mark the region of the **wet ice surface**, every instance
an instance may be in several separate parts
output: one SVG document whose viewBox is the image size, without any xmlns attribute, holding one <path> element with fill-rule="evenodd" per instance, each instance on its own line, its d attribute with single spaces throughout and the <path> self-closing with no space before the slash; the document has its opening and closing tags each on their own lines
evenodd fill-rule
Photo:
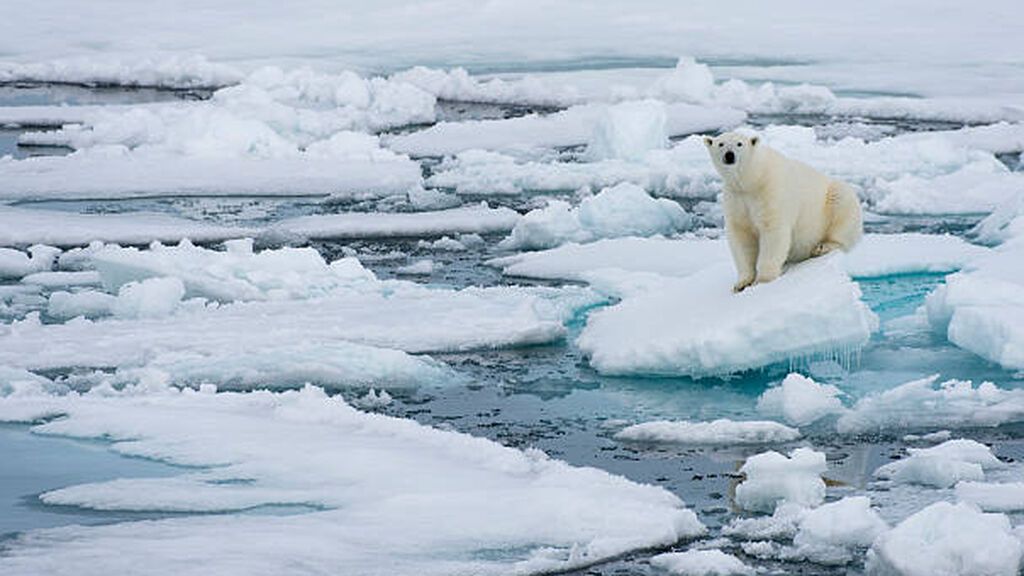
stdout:
<svg viewBox="0 0 1024 576">
<path fill-rule="evenodd" d="M 699 447 L 629 442 L 612 438 L 625 425 L 652 420 L 757 419 L 756 401 L 766 388 L 782 379 L 793 366 L 775 365 L 724 379 L 609 377 L 598 374 L 573 344 L 587 318 L 582 314 L 570 321 L 568 337 L 562 342 L 504 350 L 432 355 L 466 377 L 466 384 L 392 392 L 393 403 L 372 409 L 440 428 L 470 433 L 516 448 L 537 448 L 572 465 L 597 467 L 639 482 L 660 485 L 683 499 L 710 529 L 707 541 L 719 537 L 721 527 L 741 514 L 732 500 L 744 459 L 769 448 L 784 452 L 805 444 L 825 452 L 829 464 L 830 500 L 870 487 L 872 471 L 905 453 L 904 429 L 882 435 L 838 436 L 826 425 L 805 429 L 803 439 L 788 444 L 747 447 Z M 861 397 L 932 373 L 941 379 L 989 380 L 1004 388 L 1024 387 L 1021 375 L 995 366 L 927 331 L 886 332 L 886 322 L 912 314 L 944 279 L 943 274 L 906 274 L 859 281 L 864 300 L 879 317 L 884 327 L 847 367 L 834 363 L 796 366 L 840 387 L 849 395 L 848 406 Z M 167 517 L 159 514 L 94 512 L 39 504 L 34 496 L 52 488 L 112 478 L 174 475 L 177 469 L 154 461 L 119 457 L 105 451 L 100 443 L 36 437 L 21 426 L 0 427 L 0 462 L 25 476 L 0 475 L 0 535 L 8 536 L 35 528 Z M 353 254 L 381 279 L 402 278 L 442 287 L 525 285 L 559 286 L 566 283 L 505 277 L 485 261 L 506 253 L 497 246 L 505 234 L 485 234 L 462 250 L 445 250 L 434 237 L 310 242 L 327 262 Z M 319 197 L 278 197 L 188 198 L 169 196 L 128 200 L 55 200 L 22 204 L 27 207 L 86 213 L 160 212 L 221 224 L 258 227 L 288 217 L 356 211 L 409 211 L 414 208 L 402 197 L 325 202 Z M 813 127 L 819 139 L 852 135 L 869 140 L 906 133 L 957 128 L 951 123 L 838 118 L 804 115 L 753 116 L 750 125 L 789 124 Z M 57 97 L 45 87 L 0 89 L 0 103 L 11 105 L 60 102 L 109 103 L 156 101 L 166 96 L 160 93 L 115 91 L 109 95 L 87 90 Z M 886 233 L 909 232 L 964 234 L 980 220 L 980 215 L 886 216 L 869 221 L 867 231 Z M 1024 459 L 1024 429 L 1015 424 L 997 429 L 960 429 L 954 433 L 989 444 L 1000 458 L 1010 463 Z M 510 118 L 551 109 L 483 104 L 448 103 L 440 107 L 439 120 Z M 847 567 L 760 560 L 745 554 L 735 539 L 719 546 L 752 566 L 803 574 L 847 574 Z M 651 553 L 640 552 L 573 573 L 590 574 L 661 573 L 647 564 Z M 44 287 L 0 309 L 5 324 L 41 310 L 52 289 Z M 536 195 L 528 193 L 487 199 L 523 212 L 538 206 Z M 0 155 L 13 153 L 20 158 L 34 151 L 15 146 L 19 130 L 0 131 Z M 429 274 L 404 276 L 401 269 L 426 258 L 435 263 Z M 339 392 L 348 400 L 360 399 L 368 390 L 360 388 Z M 428 175 L 438 159 L 425 158 L 420 161 Z M 698 232 L 713 233 L 712 222 L 698 222 Z M 572 160 L 581 150 L 559 150 L 560 157 Z M 544 196 L 572 198 L 575 191 L 567 190 Z M 268 509 L 265 513 L 291 513 L 291 509 Z M 1002 161 L 1015 170 L 1012 156 Z M 884 503 L 884 492 L 871 493 Z M 688 209 L 697 202 L 683 200 Z"/>
</svg>

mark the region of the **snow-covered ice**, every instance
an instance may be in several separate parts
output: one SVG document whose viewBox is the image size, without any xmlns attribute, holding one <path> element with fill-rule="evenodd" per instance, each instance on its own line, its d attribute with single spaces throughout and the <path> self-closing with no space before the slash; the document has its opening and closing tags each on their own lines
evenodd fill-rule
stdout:
<svg viewBox="0 0 1024 576">
<path fill-rule="evenodd" d="M 657 289 L 627 297 L 617 305 L 591 313 L 577 343 L 597 370 L 605 374 L 720 375 L 761 367 L 777 362 L 831 354 L 842 355 L 856 350 L 866 342 L 877 325 L 877 317 L 860 301 L 860 288 L 845 275 L 837 258 L 828 258 L 804 263 L 792 268 L 776 281 L 735 295 L 730 289 L 735 276 L 731 263 L 717 265 L 682 279 L 663 279 Z"/>
<path fill-rule="evenodd" d="M 774 451 L 765 452 L 748 458 L 739 471 L 745 478 L 735 489 L 735 504 L 745 510 L 765 512 L 772 512 L 782 503 L 794 504 L 811 507 L 821 504 L 824 500 L 826 487 L 821 475 L 828 470 L 824 453 L 815 451 L 809 448 L 796 448 L 787 456 Z"/>
<path fill-rule="evenodd" d="M 320 214 L 284 219 L 271 226 L 264 232 L 272 237 L 312 239 L 321 238 L 408 237 L 425 236 L 438 236 L 455 233 L 478 234 L 510 231 L 520 220 L 519 214 L 508 208 L 490 208 L 485 202 L 480 204 L 437 211 L 390 213 L 362 213 L 354 212 L 334 214 Z"/>
<path fill-rule="evenodd" d="M 43 244 L 34 244 L 28 248 L 28 252 L 7 248 L 0 248 L 0 279 L 21 278 L 34 273 L 50 271 L 61 252 L 60 249 Z"/>
<path fill-rule="evenodd" d="M 651 558 L 650 562 L 652 566 L 665 570 L 671 574 L 683 576 L 750 576 L 756 572 L 734 556 L 715 549 L 710 550 L 689 550 L 684 552 L 659 554 Z"/>
<path fill-rule="evenodd" d="M 533 210 L 517 221 L 509 237 L 502 243 L 503 247 L 511 249 L 538 249 L 549 248 L 567 242 L 587 242 L 602 238 L 630 236 L 649 236 L 657 234 L 670 234 L 688 229 L 692 224 L 692 216 L 673 200 L 661 198 L 652 198 L 641 188 L 629 182 L 602 190 L 596 195 L 584 198 L 576 208 L 564 201 L 553 200 L 544 208 Z"/>
<path fill-rule="evenodd" d="M 885 533 L 889 527 L 872 507 L 870 499 L 864 496 L 850 496 L 837 501 L 824 504 L 805 513 L 799 523 L 798 531 L 793 540 L 795 551 L 791 554 L 822 564 L 846 564 L 853 559 L 852 551 L 869 548 L 878 536 Z"/>
<path fill-rule="evenodd" d="M 987 446 L 968 439 L 953 439 L 933 447 L 920 449 L 910 448 L 908 457 L 882 466 L 875 471 L 874 476 L 897 483 L 909 483 L 933 486 L 940 488 L 949 488 L 963 480 L 982 481 L 986 470 L 1004 467 Z"/>
<path fill-rule="evenodd" d="M 214 393 L 204 390 L 74 394 L 63 397 L 25 396 L 0 399 L 0 419 L 25 421 L 65 414 L 33 428 L 36 433 L 111 439 L 116 452 L 198 468 L 167 478 L 125 479 L 72 486 L 43 494 L 43 501 L 103 510 L 234 511 L 269 505 L 311 506 L 320 510 L 286 516 L 202 516 L 91 527 L 78 526 L 29 532 L 8 548 L 0 562 L 4 574 L 104 574 L 121 570 L 171 574 L 289 572 L 298 558 L 318 569 L 375 574 L 525 573 L 579 567 L 639 548 L 662 546 L 703 533 L 704 527 L 679 499 L 660 488 L 640 485 L 592 468 L 574 468 L 535 451 L 523 452 L 467 435 L 436 430 L 404 420 L 359 412 L 315 387 L 292 392 Z M 302 534 L 302 538 L 280 538 L 284 534 Z"/>
<path fill-rule="evenodd" d="M 975 385 L 970 381 L 948 380 L 937 384 L 938 374 L 865 396 L 837 421 L 838 432 L 852 434 L 906 429 L 965 428 L 996 425 L 1024 420 L 1024 390 L 1001 388 L 988 381 Z"/>
<path fill-rule="evenodd" d="M 777 386 L 766 390 L 758 400 L 757 406 L 758 412 L 767 416 L 780 417 L 788 423 L 795 426 L 802 426 L 810 424 L 825 416 L 842 413 L 844 408 L 839 397 L 843 393 L 836 387 L 829 384 L 820 384 L 812 379 L 792 372 Z"/>
<path fill-rule="evenodd" d="M 991 512 L 1014 512 L 1024 510 L 1024 482 L 991 483 L 970 481 L 960 481 L 955 486 L 955 492 L 958 500 L 970 503 L 977 506 L 983 510 Z"/>
<path fill-rule="evenodd" d="M 615 439 L 642 442 L 662 442 L 686 444 L 703 444 L 720 445 L 782 443 L 797 440 L 800 436 L 799 430 L 771 421 L 736 421 L 720 419 L 709 422 L 663 421 L 646 422 L 629 426 L 615 434 Z"/>
<path fill-rule="evenodd" d="M 927 576 L 938 574 L 953 576 L 1012 576 L 1018 574 L 1024 547 L 1011 530 L 1009 519 L 1003 514 L 982 513 L 970 505 L 939 502 L 921 510 L 878 538 L 868 555 L 867 572 L 874 575 Z"/>
<path fill-rule="evenodd" d="M 185 238 L 200 242 L 208 242 L 241 237 L 254 234 L 251 229 L 233 227 L 186 219 L 163 214 L 134 212 L 129 214 L 86 214 L 54 210 L 33 209 L 20 207 L 0 206 L 0 245 L 15 246 L 24 246 L 32 244 L 47 244 L 61 246 L 85 245 L 95 240 L 127 244 L 147 244 L 152 241 L 175 242 Z"/>
</svg>

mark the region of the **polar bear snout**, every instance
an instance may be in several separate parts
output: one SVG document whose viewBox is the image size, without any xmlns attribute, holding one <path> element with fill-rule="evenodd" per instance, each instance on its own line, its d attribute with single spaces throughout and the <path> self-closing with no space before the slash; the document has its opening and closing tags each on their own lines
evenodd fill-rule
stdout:
<svg viewBox="0 0 1024 576">
<path fill-rule="evenodd" d="M 729 165 L 733 165 L 736 161 L 736 157 L 734 152 L 730 150 L 724 153 L 723 160 L 724 164 Z"/>
</svg>

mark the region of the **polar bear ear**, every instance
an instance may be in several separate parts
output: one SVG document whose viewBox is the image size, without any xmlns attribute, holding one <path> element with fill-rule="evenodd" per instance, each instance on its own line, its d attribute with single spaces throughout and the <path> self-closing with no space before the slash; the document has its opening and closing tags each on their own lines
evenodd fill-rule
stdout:
<svg viewBox="0 0 1024 576">
<path fill-rule="evenodd" d="M 704 136 L 703 140 L 705 144 L 705 145 L 709 147 L 713 145 L 713 138 L 709 136 Z"/>
<path fill-rule="evenodd" d="M 750 138 L 750 145 L 752 146 L 756 146 L 759 140 L 759 138 L 758 136 L 754 136 Z"/>
</svg>

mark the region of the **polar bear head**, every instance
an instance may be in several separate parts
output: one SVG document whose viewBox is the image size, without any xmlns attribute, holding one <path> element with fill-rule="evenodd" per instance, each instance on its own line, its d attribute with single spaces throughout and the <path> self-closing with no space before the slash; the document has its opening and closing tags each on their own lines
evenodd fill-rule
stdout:
<svg viewBox="0 0 1024 576">
<path fill-rule="evenodd" d="M 747 135 L 735 132 L 728 132 L 717 137 L 705 136 L 704 141 L 716 169 L 725 180 L 732 180 L 741 178 L 744 170 L 752 165 L 759 147 L 759 137 L 755 135 Z"/>
</svg>

